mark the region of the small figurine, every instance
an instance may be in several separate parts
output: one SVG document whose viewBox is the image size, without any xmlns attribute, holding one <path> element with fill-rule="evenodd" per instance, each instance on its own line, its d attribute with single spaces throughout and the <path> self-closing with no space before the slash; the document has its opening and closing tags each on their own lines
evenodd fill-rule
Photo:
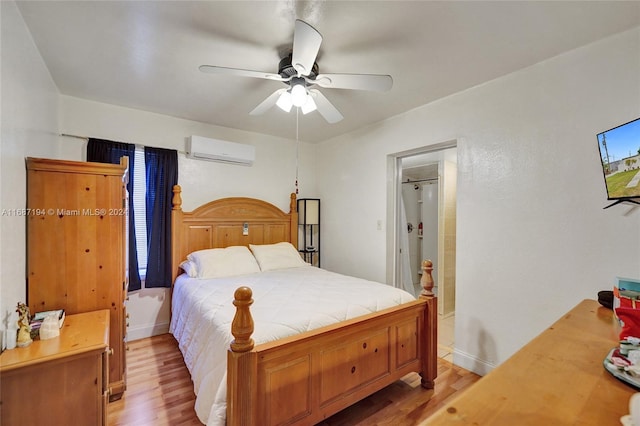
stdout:
<svg viewBox="0 0 640 426">
<path fill-rule="evenodd" d="M 30 334 L 31 328 L 30 323 L 30 315 L 28 306 L 24 303 L 18 302 L 16 311 L 19 316 L 17 324 L 18 324 L 17 347 L 27 347 L 32 343 L 32 339 Z"/>
</svg>

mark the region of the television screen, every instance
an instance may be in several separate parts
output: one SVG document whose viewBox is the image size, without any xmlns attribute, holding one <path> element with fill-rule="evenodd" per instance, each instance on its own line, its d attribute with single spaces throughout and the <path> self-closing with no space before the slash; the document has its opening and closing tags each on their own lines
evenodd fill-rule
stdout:
<svg viewBox="0 0 640 426">
<path fill-rule="evenodd" d="M 602 166 L 608 198 L 612 200 L 622 200 L 640 197 L 640 118 L 603 132 L 597 135 Z"/>
</svg>

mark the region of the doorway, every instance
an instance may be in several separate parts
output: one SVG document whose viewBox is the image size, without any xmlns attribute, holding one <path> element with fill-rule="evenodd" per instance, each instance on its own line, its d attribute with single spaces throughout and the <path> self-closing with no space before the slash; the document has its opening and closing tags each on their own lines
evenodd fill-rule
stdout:
<svg viewBox="0 0 640 426">
<path fill-rule="evenodd" d="M 438 350 L 439 356 L 451 361 L 454 344 L 455 300 L 456 215 L 457 157 L 456 140 L 445 143 L 401 153 L 390 156 L 390 171 L 393 176 L 393 187 L 389 194 L 389 198 L 393 211 L 394 225 L 390 227 L 393 253 L 393 282 L 395 286 L 413 292 L 416 296 L 420 293 L 421 261 L 427 258 L 433 262 L 434 293 L 438 296 Z"/>
</svg>

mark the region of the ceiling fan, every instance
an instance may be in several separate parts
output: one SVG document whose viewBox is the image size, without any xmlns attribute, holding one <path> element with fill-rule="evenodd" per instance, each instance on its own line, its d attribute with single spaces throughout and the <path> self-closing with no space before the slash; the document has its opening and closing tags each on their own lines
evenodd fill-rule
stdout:
<svg viewBox="0 0 640 426">
<path fill-rule="evenodd" d="M 254 109 L 250 113 L 250 115 L 261 115 L 275 105 L 287 112 L 294 106 L 299 107 L 304 114 L 317 110 L 327 122 L 333 124 L 342 120 L 343 116 L 315 86 L 326 88 L 378 91 L 387 91 L 393 86 L 393 78 L 388 75 L 366 74 L 320 74 L 316 60 L 322 40 L 322 36 L 317 30 L 307 23 L 301 20 L 296 20 L 294 34 L 292 52 L 280 61 L 277 74 L 257 71 L 208 65 L 199 66 L 200 71 L 208 73 L 267 79 L 285 83 L 289 87 L 276 90 Z"/>
</svg>

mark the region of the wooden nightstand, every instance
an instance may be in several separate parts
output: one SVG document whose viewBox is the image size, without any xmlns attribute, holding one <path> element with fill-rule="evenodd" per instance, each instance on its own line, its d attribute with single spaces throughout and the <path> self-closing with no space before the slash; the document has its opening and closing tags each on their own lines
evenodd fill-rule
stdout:
<svg viewBox="0 0 640 426">
<path fill-rule="evenodd" d="M 51 424 L 106 425 L 108 399 L 109 395 L 108 384 L 109 329 L 110 319 L 108 309 L 80 314 L 67 315 L 59 337 L 46 340 L 35 340 L 29 347 L 7 350 L 0 355 L 0 424 Z"/>
</svg>

